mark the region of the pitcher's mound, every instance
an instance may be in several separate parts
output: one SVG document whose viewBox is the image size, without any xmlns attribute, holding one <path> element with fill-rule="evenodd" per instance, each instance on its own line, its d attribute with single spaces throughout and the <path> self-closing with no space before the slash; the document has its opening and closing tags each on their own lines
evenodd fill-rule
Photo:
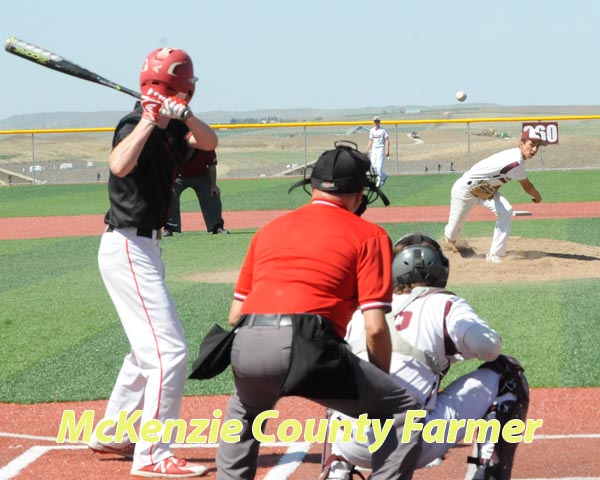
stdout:
<svg viewBox="0 0 600 480">
<path fill-rule="evenodd" d="M 546 239 L 535 239 L 519 237 L 510 237 L 507 254 L 502 263 L 496 264 L 488 264 L 485 259 L 492 237 L 488 238 L 471 238 L 457 241 L 458 252 L 443 251 L 450 261 L 450 270 L 449 285 L 469 283 L 473 284 L 499 282 L 503 283 L 528 282 L 541 282 L 551 280 L 583 278 L 600 278 L 600 247 L 590 246 L 569 242 Z M 196 272 L 183 277 L 186 281 L 208 283 L 235 283 L 239 272 L 234 269 L 212 272 Z"/>
<path fill-rule="evenodd" d="M 493 282 L 512 283 L 520 281 L 527 282 L 582 278 L 600 278 L 600 247 L 583 245 L 571 242 L 546 239 L 536 239 L 510 236 L 507 254 L 499 264 L 490 264 L 486 262 L 486 254 L 490 247 L 491 237 L 487 238 L 471 238 L 457 241 L 458 252 L 444 251 L 450 262 L 450 271 L 449 284 L 472 283 L 488 283 Z"/>
</svg>

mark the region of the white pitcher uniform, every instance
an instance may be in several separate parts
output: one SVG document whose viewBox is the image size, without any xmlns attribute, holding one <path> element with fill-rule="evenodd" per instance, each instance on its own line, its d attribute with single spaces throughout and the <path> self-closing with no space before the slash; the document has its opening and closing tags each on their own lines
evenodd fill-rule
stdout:
<svg viewBox="0 0 600 480">
<path fill-rule="evenodd" d="M 482 334 L 494 337 L 497 342 L 501 342 L 499 335 L 482 320 L 465 300 L 445 290 L 429 287 L 419 287 L 407 295 L 394 295 L 391 313 L 387 315 L 392 341 L 393 349 L 390 373 L 399 384 L 419 400 L 427 411 L 426 422 L 436 419 L 481 419 L 496 399 L 500 377 L 498 373 L 485 368 L 479 369 L 460 377 L 438 394 L 438 389 L 441 375 L 432 370 L 445 372 L 455 361 L 477 358 L 476 352 L 470 351 L 464 341 L 465 333 L 474 326 Z M 332 447 L 332 453 L 341 456 L 356 466 L 369 469 L 371 465 L 371 456 L 367 447 L 375 440 L 371 430 L 366 430 L 368 442 L 357 442 L 354 429 L 354 439 L 348 443 L 341 442 L 341 433 Z M 367 359 L 364 331 L 364 317 L 356 311 L 348 327 L 347 340 L 357 355 Z M 423 443 L 417 467 L 422 468 L 433 460 L 443 456 L 455 443 Z M 334 412 L 331 418 L 350 419 L 339 412 Z M 421 352 L 414 355 L 406 354 L 408 347 Z M 411 303 L 404 309 L 407 300 Z"/>
<path fill-rule="evenodd" d="M 469 192 L 470 187 L 477 181 L 483 179 L 488 181 L 492 187 L 498 187 L 512 179 L 519 180 L 525 180 L 527 176 L 523 157 L 518 147 L 497 153 L 477 163 L 462 175 L 454 184 L 451 191 L 451 202 L 448 222 L 443 233 L 447 239 L 454 242 L 459 238 L 465 223 L 471 211 L 478 203 L 493 213 L 497 218 L 489 254 L 501 257 L 505 256 L 508 242 L 513 213 L 512 205 L 497 190 L 492 199 L 488 200 L 478 199 Z"/>
</svg>

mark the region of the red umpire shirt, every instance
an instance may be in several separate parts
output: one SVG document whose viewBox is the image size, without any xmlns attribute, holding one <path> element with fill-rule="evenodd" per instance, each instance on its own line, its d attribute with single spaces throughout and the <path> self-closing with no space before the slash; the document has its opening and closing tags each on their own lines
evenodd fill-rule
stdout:
<svg viewBox="0 0 600 480">
<path fill-rule="evenodd" d="M 321 315 L 330 319 L 338 335 L 343 338 L 350 318 L 358 306 L 364 311 L 375 308 L 391 311 L 392 289 L 392 251 L 391 240 L 384 229 L 361 218 L 335 202 L 319 199 L 272 221 L 257 232 L 252 240 L 235 288 L 234 298 L 243 302 L 242 313 L 311 313 Z"/>
</svg>

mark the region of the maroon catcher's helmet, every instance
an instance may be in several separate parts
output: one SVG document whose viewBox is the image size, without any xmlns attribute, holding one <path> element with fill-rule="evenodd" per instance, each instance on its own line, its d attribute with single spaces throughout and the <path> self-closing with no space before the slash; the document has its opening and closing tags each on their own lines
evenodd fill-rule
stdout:
<svg viewBox="0 0 600 480">
<path fill-rule="evenodd" d="M 197 79 L 194 75 L 192 61 L 188 54 L 183 50 L 172 48 L 159 48 L 149 54 L 144 63 L 140 76 L 140 84 L 142 93 L 146 92 L 150 87 L 165 96 L 187 96 L 184 99 L 189 101 L 193 95 L 195 90 L 195 83 Z"/>
</svg>

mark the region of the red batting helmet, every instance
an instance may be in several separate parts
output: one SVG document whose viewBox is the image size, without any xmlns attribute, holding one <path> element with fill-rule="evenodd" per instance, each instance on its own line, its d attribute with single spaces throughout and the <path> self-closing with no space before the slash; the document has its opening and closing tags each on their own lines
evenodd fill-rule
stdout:
<svg viewBox="0 0 600 480">
<path fill-rule="evenodd" d="M 196 77 L 194 76 L 192 60 L 186 52 L 182 50 L 173 48 L 159 48 L 149 54 L 144 63 L 140 76 L 140 85 L 143 93 L 151 87 L 160 93 L 166 96 L 172 96 L 185 94 L 188 101 L 193 95 L 195 88 Z"/>
</svg>

